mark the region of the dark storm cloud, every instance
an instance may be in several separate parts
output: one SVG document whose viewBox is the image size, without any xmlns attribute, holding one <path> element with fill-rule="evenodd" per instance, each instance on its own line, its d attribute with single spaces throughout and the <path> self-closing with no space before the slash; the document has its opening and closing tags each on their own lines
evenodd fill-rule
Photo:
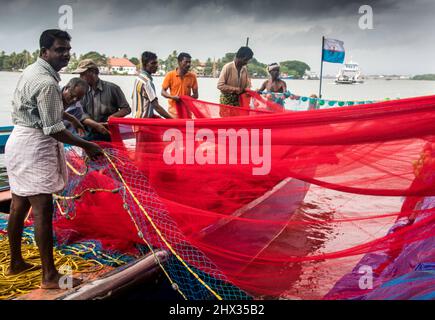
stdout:
<svg viewBox="0 0 435 320">
<path fill-rule="evenodd" d="M 223 1 L 185 0 L 171 0 L 167 1 L 155 0 L 142 1 L 138 0 L 128 1 L 113 0 L 109 1 L 92 1 L 96 9 L 100 7 L 100 13 L 110 16 L 114 19 L 123 21 L 122 25 L 117 27 L 123 27 L 136 23 L 132 17 L 139 18 L 144 15 L 142 23 L 147 24 L 164 23 L 168 24 L 187 23 L 193 20 L 207 22 L 216 18 L 224 20 L 231 17 L 242 19 L 248 17 L 256 21 L 268 22 L 273 20 L 304 19 L 309 20 L 328 16 L 339 17 L 357 13 L 361 5 L 366 4 L 371 5 L 378 14 L 397 8 L 405 0 L 374 0 L 370 1 L 352 0 L 338 0 L 330 1 L 308 0 L 230 0 Z M 107 28 L 114 27 L 108 24 L 109 18 L 101 26 Z M 79 4 L 83 1 L 75 1 Z"/>
<path fill-rule="evenodd" d="M 57 27 L 59 18 L 58 8 L 62 5 L 71 5 L 74 13 L 73 44 L 73 50 L 78 53 L 94 50 L 117 56 L 125 53 L 131 56 L 137 56 L 145 49 L 157 52 L 161 56 L 167 56 L 172 50 L 187 51 L 200 59 L 214 56 L 218 58 L 227 52 L 236 50 L 248 36 L 256 58 L 265 62 L 281 61 L 291 59 L 300 59 L 317 69 L 319 62 L 319 46 L 322 35 L 343 40 L 348 54 L 360 62 L 366 72 L 400 72 L 405 73 L 422 72 L 435 72 L 434 54 L 435 50 L 435 33 L 431 32 L 434 28 L 435 0 L 406 1 L 402 0 L 337 0 L 331 1 L 309 0 L 243 0 L 239 1 L 161 0 L 107 0 L 103 1 L 81 0 L 49 0 L 45 1 L 23 0 L 0 0 L 0 50 L 10 51 L 36 48 L 40 32 L 47 28 Z M 372 6 L 374 15 L 374 30 L 361 30 L 358 26 L 359 15 L 358 8 L 365 4 Z M 328 65 L 327 68 L 337 68 L 337 65 Z"/>
<path fill-rule="evenodd" d="M 171 24 L 182 22 L 189 22 L 191 18 L 207 20 L 214 19 L 213 15 L 217 15 L 221 18 L 225 18 L 225 15 L 235 15 L 241 17 L 249 17 L 259 20 L 296 18 L 302 16 L 309 19 L 332 15 L 336 17 L 355 13 L 361 4 L 370 4 L 379 14 L 397 7 L 406 0 L 373 0 L 369 1 L 353 0 L 338 0 L 330 1 L 308 0 L 219 0 L 164 0 L 96 0 L 92 1 L 86 0 L 48 0 L 42 1 L 18 0 L 1 0 L 2 8 L 0 12 L 0 18 L 10 20 L 15 18 L 11 13 L 21 13 L 22 19 L 17 19 L 24 24 L 30 23 L 28 18 L 44 20 L 45 16 L 50 17 L 61 4 L 69 4 L 82 16 L 89 20 L 95 19 L 95 26 L 105 26 L 114 21 L 122 21 L 121 28 L 138 22 L 135 18 L 144 17 L 141 23 L 148 24 L 157 22 Z M 204 12 L 203 16 L 198 16 L 198 12 Z"/>
<path fill-rule="evenodd" d="M 22 28 L 30 28 L 41 24 L 45 26 L 57 24 L 59 7 L 64 4 L 71 5 L 74 11 L 74 21 L 86 26 L 87 30 L 106 31 L 124 29 L 140 25 L 147 26 L 190 24 L 200 23 L 204 25 L 222 22 L 238 20 L 243 29 L 243 20 L 248 19 L 258 22 L 270 22 L 281 21 L 290 23 L 294 21 L 314 21 L 320 18 L 339 18 L 357 14 L 360 6 L 364 4 L 371 5 L 378 16 L 398 9 L 406 0 L 336 0 L 330 1 L 308 0 L 178 0 L 72 0 L 47 0 L 43 1 L 21 0 L 1 0 L 0 21 L 4 30 L 11 30 L 12 26 L 19 24 Z"/>
<path fill-rule="evenodd" d="M 163 8 L 167 9 L 173 13 L 174 18 L 182 18 L 184 13 L 188 13 L 198 7 L 205 6 L 212 8 L 231 10 L 240 15 L 257 15 L 263 18 L 264 16 L 277 17 L 285 17 L 297 14 L 313 17 L 330 13 L 330 12 L 346 14 L 363 4 L 367 4 L 376 7 L 377 10 L 381 11 L 396 7 L 398 3 L 403 2 L 403 0 L 373 0 L 369 1 L 353 0 L 338 0 L 330 1 L 308 0 L 228 0 L 224 1 L 200 0 L 171 0 L 167 1 L 155 0 L 142 1 L 138 0 L 126 1 L 113 0 L 109 1 L 91 1 L 104 6 L 113 8 L 114 11 L 121 12 L 125 12 L 130 14 L 138 11 L 147 10 L 153 11 L 156 8 Z"/>
<path fill-rule="evenodd" d="M 303 1 L 299 0 L 265 0 L 249 0 L 233 1 L 229 0 L 227 1 L 210 1 L 209 4 L 215 4 L 232 10 L 241 15 L 255 15 L 262 18 L 267 17 L 271 17 L 276 18 L 302 14 L 307 17 L 316 17 L 331 13 L 340 14 L 347 14 L 363 4 L 368 4 L 376 7 L 379 11 L 387 10 L 395 6 L 400 1 L 394 0 L 386 0 L 364 1 L 364 3 L 360 0 L 339 0 L 329 1 L 307 0 Z M 190 0 L 188 1 L 192 6 L 199 5 L 205 1 Z"/>
</svg>

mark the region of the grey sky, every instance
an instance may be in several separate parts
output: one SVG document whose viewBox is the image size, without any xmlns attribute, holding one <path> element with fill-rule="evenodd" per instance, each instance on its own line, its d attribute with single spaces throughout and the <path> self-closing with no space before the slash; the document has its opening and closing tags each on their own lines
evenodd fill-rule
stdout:
<svg viewBox="0 0 435 320">
<path fill-rule="evenodd" d="M 0 49 L 6 52 L 37 49 L 40 32 L 47 28 L 57 27 L 59 17 L 58 8 L 64 4 L 71 5 L 74 14 L 73 18 L 72 43 L 73 51 L 79 53 L 95 50 L 109 55 L 120 56 L 125 53 L 131 56 L 139 56 L 143 50 L 155 51 L 160 57 L 165 57 L 174 49 L 191 53 L 194 58 L 204 60 L 208 57 L 222 57 L 225 52 L 236 51 L 250 36 L 250 45 L 257 59 L 265 63 L 297 59 L 307 62 L 315 71 L 320 71 L 321 35 L 345 41 L 346 57 L 359 62 L 364 73 L 398 73 L 402 74 L 435 73 L 435 19 L 435 0 L 404 1 L 400 0 L 367 1 L 343 0 L 328 1 L 300 0 L 251 0 L 233 1 L 165 0 L 81 1 L 54 0 L 44 1 L 18 0 L 0 0 Z M 374 30 L 361 30 L 358 26 L 359 15 L 358 8 L 365 4 L 371 5 L 374 12 Z M 335 64 L 325 64 L 325 73 L 335 74 L 340 66 Z"/>
</svg>

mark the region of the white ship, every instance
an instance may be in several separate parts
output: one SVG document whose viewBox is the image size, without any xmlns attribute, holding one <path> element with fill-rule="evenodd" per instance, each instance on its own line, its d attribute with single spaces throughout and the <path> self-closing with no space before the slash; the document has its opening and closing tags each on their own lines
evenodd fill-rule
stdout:
<svg viewBox="0 0 435 320">
<path fill-rule="evenodd" d="M 310 71 L 305 71 L 305 73 L 302 78 L 305 80 L 319 80 L 319 76 L 314 72 Z"/>
<path fill-rule="evenodd" d="M 344 65 L 337 75 L 335 82 L 335 83 L 340 84 L 349 84 L 364 83 L 364 79 L 361 73 L 361 71 L 359 67 L 359 64 L 355 62 L 350 61 L 345 63 L 344 64 Z"/>
</svg>

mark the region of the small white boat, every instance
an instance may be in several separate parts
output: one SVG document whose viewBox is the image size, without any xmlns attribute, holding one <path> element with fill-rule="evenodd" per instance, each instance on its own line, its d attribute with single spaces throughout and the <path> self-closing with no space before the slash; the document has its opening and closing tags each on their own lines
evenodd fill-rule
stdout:
<svg viewBox="0 0 435 320">
<path fill-rule="evenodd" d="M 359 84 L 364 83 L 364 80 L 358 63 L 351 61 L 345 63 L 342 69 L 340 69 L 335 81 L 336 84 Z"/>
</svg>

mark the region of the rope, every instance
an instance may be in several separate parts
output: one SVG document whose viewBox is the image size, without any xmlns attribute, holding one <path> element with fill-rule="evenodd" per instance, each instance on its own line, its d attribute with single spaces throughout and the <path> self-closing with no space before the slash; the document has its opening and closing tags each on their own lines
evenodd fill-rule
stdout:
<svg viewBox="0 0 435 320">
<path fill-rule="evenodd" d="M 9 245 L 8 237 L 0 236 L 0 300 L 17 298 L 17 296 L 26 294 L 36 289 L 40 288 L 42 277 L 42 270 L 35 267 L 31 269 L 16 275 L 6 275 L 10 264 Z M 74 272 L 80 273 L 95 272 L 103 269 L 103 264 L 95 260 L 87 260 L 80 256 L 84 253 L 77 252 L 73 255 L 65 254 L 62 250 L 54 249 L 54 258 L 56 269 L 61 270 L 68 266 Z M 26 238 L 22 246 L 23 259 L 27 262 L 37 266 L 41 265 L 38 249 L 34 243 L 33 239 Z"/>
<path fill-rule="evenodd" d="M 256 91 L 261 95 L 268 97 L 268 96 L 273 99 L 279 99 L 284 100 L 290 98 L 290 99 L 304 102 L 315 103 L 321 105 L 321 106 L 326 105 L 333 106 L 336 104 L 339 106 L 346 106 L 344 105 L 350 106 L 364 104 L 369 104 L 382 101 L 384 100 L 334 100 L 319 98 L 304 96 L 294 94 L 288 91 L 282 93 L 269 91 Z M 385 101 L 394 100 L 389 98 L 384 98 Z M 398 99 L 400 98 L 395 98 Z"/>
<path fill-rule="evenodd" d="M 167 247 L 169 250 L 181 263 L 199 282 L 202 285 L 210 292 L 219 300 L 222 300 L 222 297 L 205 283 L 198 274 L 193 271 L 179 254 L 175 250 L 169 242 L 168 242 L 142 205 L 123 178 L 117 167 L 108 154 L 105 152 L 103 153 L 115 171 L 125 188 L 133 199 L 136 204 L 145 216 L 157 234 Z M 146 244 L 150 247 L 148 243 L 146 242 L 137 225 L 131 215 L 130 215 L 136 228 L 138 229 L 139 234 Z M 169 276 L 164 269 L 163 270 L 170 281 L 173 283 L 173 280 Z M 180 292 L 178 287 L 177 290 Z M 160 263 L 158 264 L 162 267 Z M 184 299 L 186 297 L 183 295 Z"/>
<path fill-rule="evenodd" d="M 163 272 L 168 279 L 172 287 L 187 301 L 187 297 L 181 290 L 177 283 L 172 279 L 167 271 L 160 261 L 152 247 L 145 238 L 134 218 L 125 200 L 125 192 L 123 192 L 124 208 L 129 215 L 138 233 L 139 238 L 144 242 L 153 255 L 156 261 Z M 82 195 L 87 192 L 93 193 L 98 192 L 105 192 L 118 193 L 122 188 L 117 188 L 112 190 L 104 189 L 99 189 L 89 188 L 84 190 L 80 193 L 66 197 L 67 196 L 54 195 L 55 202 L 61 215 L 65 216 L 69 219 L 74 219 L 76 216 L 69 216 L 67 212 L 65 213 L 62 208 L 58 200 L 75 200 L 81 198 Z M 83 176 L 68 162 L 67 163 L 71 170 L 77 175 Z M 115 164 L 109 159 L 107 154 L 104 153 L 107 158 L 114 168 L 120 178 L 122 178 L 119 172 L 115 167 Z M 119 161 L 123 164 L 125 163 L 118 158 L 114 156 L 111 157 Z M 132 193 L 132 197 L 138 202 L 134 195 Z M 70 250 L 74 253 L 78 251 Z M 122 179 L 123 183 L 125 184 L 124 180 Z M 88 171 L 88 166 L 86 171 Z"/>
<path fill-rule="evenodd" d="M 55 195 L 55 202 L 61 214 L 66 216 L 71 219 L 72 217 L 68 216 L 68 213 L 63 212 L 62 208 L 58 201 L 59 200 L 75 200 L 80 198 L 85 192 L 89 192 L 93 193 L 98 192 L 108 192 L 117 193 L 122 189 L 128 192 L 136 204 L 142 212 L 157 234 L 169 250 L 181 263 L 186 269 L 190 273 L 197 279 L 199 283 L 205 287 L 210 292 L 219 300 L 223 298 L 209 286 L 205 283 L 197 273 L 193 271 L 167 240 L 134 194 L 119 171 L 116 165 L 108 154 L 104 151 L 104 155 L 114 170 L 123 186 L 124 187 L 111 190 L 105 189 L 84 189 L 81 193 L 67 197 L 63 196 Z M 178 285 L 170 276 L 156 255 L 151 245 L 146 240 L 135 220 L 124 198 L 124 207 L 131 219 L 138 233 L 138 235 L 147 246 L 154 256 L 155 259 L 175 290 L 187 301 L 187 297 L 180 289 Z M 69 167 L 76 175 L 83 176 L 83 174 L 79 172 L 72 165 L 68 163 Z M 86 172 L 88 172 L 88 165 L 87 167 Z M 112 158 L 116 159 L 118 158 L 114 157 Z M 88 164 L 87 161 L 84 162 Z"/>
</svg>

